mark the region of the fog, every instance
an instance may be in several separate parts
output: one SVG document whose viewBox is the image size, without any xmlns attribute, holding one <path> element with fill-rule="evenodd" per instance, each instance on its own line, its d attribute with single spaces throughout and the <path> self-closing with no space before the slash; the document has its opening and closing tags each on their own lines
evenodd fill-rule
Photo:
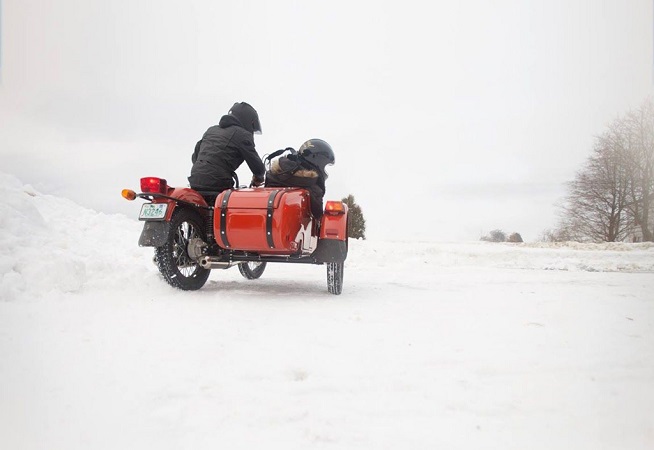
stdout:
<svg viewBox="0 0 654 450">
<path fill-rule="evenodd" d="M 159 1 L 86 1 L 4 0 L 1 7 L 0 170 L 12 173 L 41 191 L 61 195 L 99 211 L 136 216 L 139 207 L 120 198 L 121 188 L 137 188 L 140 176 L 160 176 L 177 185 L 186 185 L 194 143 L 237 101 L 249 101 L 259 112 L 264 133 L 254 139 L 261 155 L 316 137 L 329 141 L 336 153 L 336 165 L 330 168 L 326 198 L 340 198 L 351 193 L 364 210 L 370 237 L 449 240 L 474 239 L 494 228 L 520 232 L 529 241 L 556 222 L 556 203 L 564 193 L 564 186 L 592 150 L 593 140 L 614 118 L 639 104 L 652 92 L 652 2 L 641 0 L 523 2 L 519 0 L 446 2 L 309 2 L 281 1 L 269 2 Z M 238 173 L 243 182 L 251 178 L 245 164 Z"/>
</svg>

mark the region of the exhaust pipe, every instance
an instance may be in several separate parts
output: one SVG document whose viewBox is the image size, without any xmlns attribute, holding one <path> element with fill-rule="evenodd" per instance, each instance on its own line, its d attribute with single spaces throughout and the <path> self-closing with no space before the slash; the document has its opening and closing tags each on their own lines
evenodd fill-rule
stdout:
<svg viewBox="0 0 654 450">
<path fill-rule="evenodd" d="M 234 265 L 230 262 L 220 261 L 214 259 L 210 257 L 205 256 L 205 257 L 200 258 L 199 262 L 198 262 L 201 267 L 205 269 L 226 269 Z"/>
<path fill-rule="evenodd" d="M 201 238 L 192 238 L 187 246 L 187 252 L 191 260 L 196 261 L 203 269 L 226 269 L 232 266 L 232 263 L 209 256 L 205 255 L 208 246 Z"/>
</svg>

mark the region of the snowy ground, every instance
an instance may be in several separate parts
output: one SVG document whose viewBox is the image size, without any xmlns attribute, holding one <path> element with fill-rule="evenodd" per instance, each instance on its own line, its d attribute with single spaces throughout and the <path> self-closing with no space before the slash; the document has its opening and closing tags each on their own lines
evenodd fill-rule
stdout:
<svg viewBox="0 0 654 450">
<path fill-rule="evenodd" d="M 41 195 L 11 176 L 0 173 L 0 448 L 5 449 L 432 449 L 654 449 L 654 245 L 566 245 L 410 242 L 351 241 L 342 296 L 328 295 L 324 266 L 270 265 L 261 279 L 248 282 L 234 269 L 213 272 L 206 288 L 192 293 L 173 290 L 162 281 L 150 260 L 152 251 L 136 247 L 141 225 L 128 217 L 95 213 L 64 199 Z"/>
</svg>

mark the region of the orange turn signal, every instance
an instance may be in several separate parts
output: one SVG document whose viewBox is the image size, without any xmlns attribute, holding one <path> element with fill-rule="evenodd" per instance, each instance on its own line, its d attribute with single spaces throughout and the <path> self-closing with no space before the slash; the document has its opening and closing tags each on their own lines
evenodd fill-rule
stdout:
<svg viewBox="0 0 654 450">
<path fill-rule="evenodd" d="M 344 214 L 345 212 L 345 207 L 343 203 L 339 201 L 327 201 L 325 207 L 325 212 L 329 214 L 335 214 L 333 215 Z"/>
<path fill-rule="evenodd" d="M 126 199 L 130 201 L 134 200 L 136 198 L 136 194 L 133 190 L 127 189 L 123 189 L 121 193 L 122 196 Z"/>
</svg>

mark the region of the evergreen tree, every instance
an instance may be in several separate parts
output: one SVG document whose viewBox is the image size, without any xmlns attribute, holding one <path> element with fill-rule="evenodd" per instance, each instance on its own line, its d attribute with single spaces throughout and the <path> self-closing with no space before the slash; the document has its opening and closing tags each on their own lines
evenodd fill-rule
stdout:
<svg viewBox="0 0 654 450">
<path fill-rule="evenodd" d="M 365 240 L 365 234 L 366 222 L 361 208 L 355 201 L 354 196 L 350 194 L 347 198 L 343 198 L 342 202 L 348 206 L 348 233 L 349 237 L 357 239 L 360 238 Z"/>
</svg>

